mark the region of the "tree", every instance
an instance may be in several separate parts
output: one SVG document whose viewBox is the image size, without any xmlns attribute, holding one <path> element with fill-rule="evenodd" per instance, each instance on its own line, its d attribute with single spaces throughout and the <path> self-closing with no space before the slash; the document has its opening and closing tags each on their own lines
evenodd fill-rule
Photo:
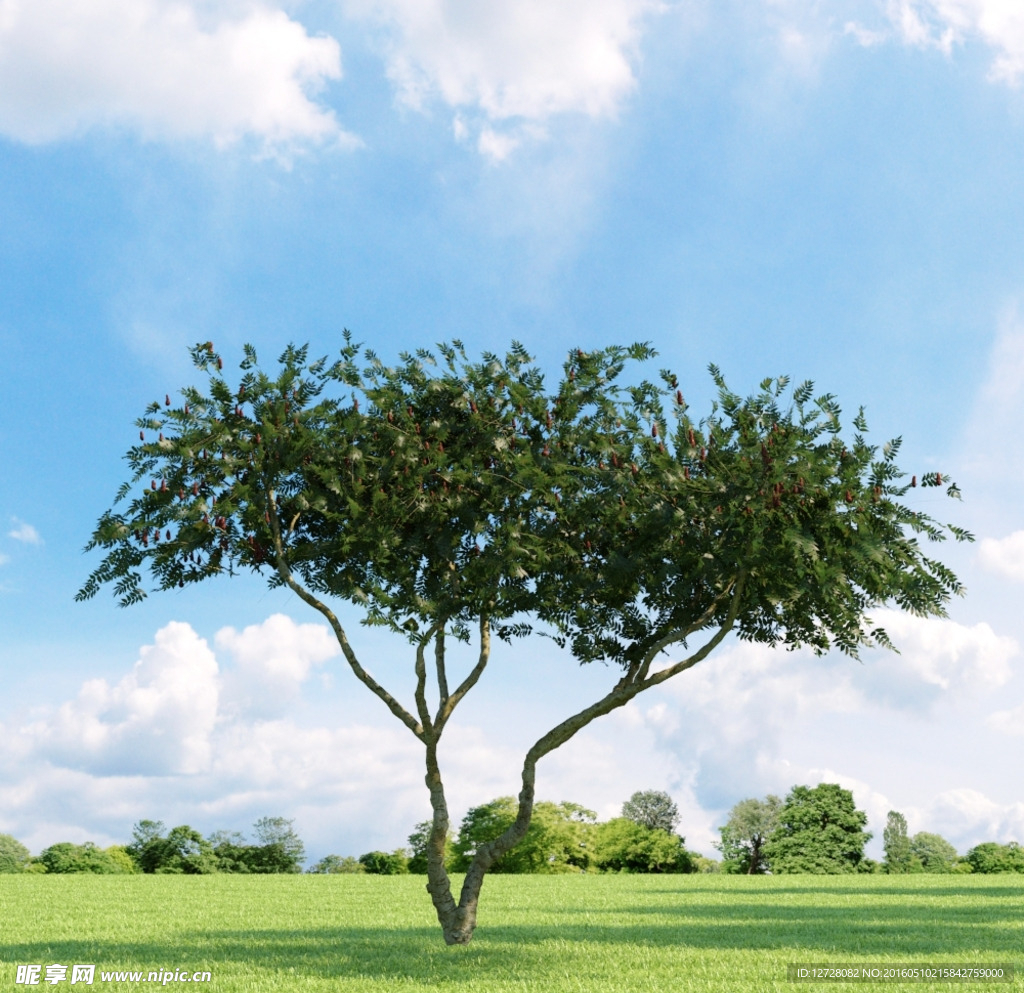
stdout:
<svg viewBox="0 0 1024 993">
<path fill-rule="evenodd" d="M 975 873 L 1024 873 L 1024 851 L 1017 842 L 1011 842 L 1005 845 L 993 842 L 984 842 L 969 850 L 965 859 Z"/>
<path fill-rule="evenodd" d="M 459 342 L 402 356 L 394 367 L 354 345 L 347 333 L 339 361 L 307 361 L 307 349 L 288 346 L 273 377 L 260 370 L 254 350 L 246 345 L 240 383 L 229 383 L 212 342 L 194 347 L 191 356 L 208 383 L 152 404 L 137 423 L 142 438 L 126 454 L 132 473 L 97 526 L 86 549 L 106 553 L 76 596 L 87 600 L 109 583 L 123 606 L 143 600 L 146 569 L 162 592 L 245 570 L 264 574 L 272 587 L 286 586 L 330 623 L 351 671 L 422 744 L 433 817 L 428 849 L 428 889 L 447 943 L 467 943 L 473 934 L 483 877 L 526 837 L 533 816 L 537 763 L 588 725 L 706 658 L 730 633 L 770 646 L 836 648 L 855 657 L 862 646 L 892 646 L 883 628 L 872 628 L 866 611 L 888 602 L 921 616 L 941 616 L 961 585 L 950 569 L 921 553 L 917 538 L 972 540 L 963 529 L 942 525 L 899 501 L 910 489 L 895 461 L 899 438 L 878 449 L 865 443 L 863 412 L 854 419 L 855 437 L 842 441 L 839 404 L 804 382 L 781 407 L 788 380 L 764 380 L 759 394 L 741 400 L 712 366 L 719 397 L 707 419 L 694 422 L 673 374 L 663 370 L 660 382 L 621 383 L 626 364 L 654 356 L 648 345 L 571 352 L 552 390 L 521 345 L 471 364 Z M 580 662 L 602 661 L 622 670 L 605 695 L 544 733 L 525 753 L 515 818 L 501 834 L 476 848 L 456 903 L 444 859 L 449 817 L 438 752 L 444 729 L 489 664 L 493 637 L 510 642 L 529 633 L 539 624 Z M 369 674 L 331 604 L 334 600 L 356 604 L 369 622 L 408 640 L 415 686 L 409 706 Z M 477 663 L 456 682 L 445 651 L 451 638 L 469 642 L 476 634 Z M 957 486 L 933 471 L 921 481 L 957 497 Z M 680 656 L 661 661 L 672 646 L 681 646 Z"/>
<path fill-rule="evenodd" d="M 292 873 L 301 872 L 301 866 L 305 858 L 304 844 L 292 827 L 294 821 L 279 817 L 264 817 L 254 823 L 254 831 L 261 847 L 252 854 L 256 857 L 250 864 L 251 871 L 275 873 Z"/>
<path fill-rule="evenodd" d="M 910 871 L 911 865 L 911 845 L 907 833 L 907 824 L 903 815 L 896 811 L 889 811 L 887 818 L 887 823 L 883 833 L 886 872 L 893 874 L 901 874 Z"/>
<path fill-rule="evenodd" d="M 777 826 L 763 848 L 774 874 L 802 873 L 841 874 L 858 872 L 865 846 L 871 835 L 863 830 L 867 822 L 867 815 L 855 807 L 852 793 L 836 784 L 821 783 L 816 787 L 796 786 L 791 790 L 779 812 Z"/>
<path fill-rule="evenodd" d="M 352 856 L 341 856 L 330 854 L 315 863 L 308 869 L 306 873 L 321 874 L 361 874 L 366 872 L 365 866 Z"/>
<path fill-rule="evenodd" d="M 659 829 L 672 834 L 680 819 L 678 808 L 666 792 L 651 790 L 636 792 L 622 806 L 622 816 L 651 829 Z"/>
<path fill-rule="evenodd" d="M 22 873 L 28 865 L 31 857 L 28 848 L 12 836 L 8 834 L 0 834 L 0 874 Z"/>
<path fill-rule="evenodd" d="M 686 850 L 684 839 L 660 827 L 649 827 L 627 817 L 620 817 L 598 824 L 593 834 L 591 861 L 601 871 L 644 873 L 687 873 L 696 871 L 694 857 Z"/>
<path fill-rule="evenodd" d="M 714 845 L 723 854 L 722 871 L 727 873 L 764 874 L 770 870 L 765 852 L 765 844 L 776 828 L 783 800 L 770 793 L 763 801 L 753 798 L 742 800 L 733 807 L 726 824 L 720 830 L 721 840 Z"/>
<path fill-rule="evenodd" d="M 384 875 L 395 875 L 408 873 L 408 860 L 404 849 L 399 849 L 391 853 L 380 851 L 373 851 L 359 856 L 358 861 L 363 867 L 366 873 Z"/>
<path fill-rule="evenodd" d="M 958 860 L 958 855 L 954 846 L 940 835 L 926 832 L 918 832 L 909 840 L 909 849 L 911 857 L 919 862 L 922 872 L 936 874 L 954 873 Z"/>
<path fill-rule="evenodd" d="M 218 871 L 218 858 L 212 843 L 188 825 L 176 826 L 164 837 L 162 822 L 145 820 L 137 823 L 133 830 L 133 840 L 125 849 L 143 873 L 172 874 L 210 874 Z"/>
<path fill-rule="evenodd" d="M 574 803 L 541 801 L 535 804 L 530 824 L 522 840 L 490 866 L 490 871 L 501 873 L 557 873 L 585 870 L 590 860 L 589 850 L 590 829 L 596 820 L 596 813 Z M 500 797 L 488 803 L 470 809 L 462 820 L 458 837 L 453 846 L 455 871 L 467 871 L 471 869 L 478 852 L 498 838 L 515 823 L 520 805 L 511 797 Z"/>
<path fill-rule="evenodd" d="M 80 845 L 69 842 L 60 842 L 46 848 L 39 855 L 37 862 L 45 867 L 47 873 L 66 874 L 71 873 L 120 874 L 132 871 L 119 856 L 99 848 L 93 842 L 86 842 Z"/>
</svg>

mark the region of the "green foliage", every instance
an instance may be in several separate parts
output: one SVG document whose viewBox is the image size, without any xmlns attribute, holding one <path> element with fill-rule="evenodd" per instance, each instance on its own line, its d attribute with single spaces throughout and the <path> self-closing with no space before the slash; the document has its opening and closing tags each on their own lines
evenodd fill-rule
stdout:
<svg viewBox="0 0 1024 993">
<path fill-rule="evenodd" d="M 80 845 L 68 842 L 61 842 L 48 847 L 41 852 L 37 860 L 51 874 L 83 873 L 104 874 L 120 874 L 135 870 L 126 867 L 121 857 L 99 848 L 90 841 Z"/>
<path fill-rule="evenodd" d="M 293 828 L 293 821 L 280 817 L 264 817 L 254 823 L 254 832 L 260 844 L 254 847 L 249 866 L 251 872 L 288 873 L 301 872 L 301 866 L 305 859 L 305 851 L 304 844 Z"/>
<path fill-rule="evenodd" d="M 400 875 L 409 873 L 407 853 L 404 849 L 398 849 L 391 853 L 380 851 L 373 851 L 359 856 L 358 861 L 363 867 L 366 873 L 377 875 Z"/>
<path fill-rule="evenodd" d="M 765 844 L 776 828 L 783 800 L 770 793 L 764 800 L 751 798 L 740 801 L 731 810 L 726 824 L 719 829 L 721 838 L 715 845 L 723 856 L 721 871 L 730 874 L 765 874 L 769 868 L 765 852 Z"/>
<path fill-rule="evenodd" d="M 0 833 L 0 874 L 10 874 L 24 872 L 30 861 L 30 853 L 28 849 L 11 835 Z"/>
<path fill-rule="evenodd" d="M 684 839 L 661 828 L 652 828 L 627 817 L 620 817 L 598 824 L 592 834 L 591 864 L 601 871 L 651 873 L 687 873 L 696 871 L 695 857 L 685 849 Z"/>
<path fill-rule="evenodd" d="M 622 807 L 622 816 L 651 829 L 658 829 L 670 833 L 674 832 L 679 822 L 679 813 L 678 808 L 669 795 L 662 791 L 636 791 Z"/>
<path fill-rule="evenodd" d="M 940 835 L 927 832 L 918 832 L 908 841 L 911 858 L 919 865 L 922 872 L 945 874 L 954 872 L 958 863 L 958 855 L 954 846 Z"/>
<path fill-rule="evenodd" d="M 852 793 L 835 784 L 822 783 L 815 787 L 795 786 L 787 796 L 778 816 L 778 825 L 764 847 L 773 874 L 809 873 L 820 874 L 837 874 L 856 873 L 863 858 L 863 848 L 872 835 L 863 830 L 867 822 L 867 815 L 855 807 Z"/>
<path fill-rule="evenodd" d="M 594 812 L 572 802 L 556 803 L 541 801 L 536 804 L 529 828 L 523 841 L 496 861 L 489 871 L 501 873 L 542 873 L 582 871 L 586 869 L 590 861 L 588 849 L 592 826 L 596 820 Z M 501 797 L 486 804 L 470 809 L 462 820 L 458 837 L 454 845 L 454 871 L 464 871 L 468 866 L 478 846 L 497 837 L 511 825 L 517 814 L 517 802 L 511 797 Z"/>
<path fill-rule="evenodd" d="M 366 868 L 359 860 L 352 856 L 341 856 L 329 854 L 311 866 L 306 872 L 313 874 L 362 874 L 366 872 Z"/>
<path fill-rule="evenodd" d="M 883 834 L 885 857 L 885 868 L 887 873 L 894 874 L 906 873 L 911 870 L 911 844 L 907 834 L 907 824 L 903 815 L 896 811 L 890 811 L 887 816 L 887 823 Z"/>
<path fill-rule="evenodd" d="M 408 872 L 415 874 L 425 874 L 427 870 L 427 846 L 432 826 L 430 821 L 425 821 L 417 824 L 407 839 L 410 851 L 410 856 L 408 862 Z M 445 840 L 445 865 L 450 868 L 454 863 L 455 856 L 454 843 L 449 831 Z"/>
<path fill-rule="evenodd" d="M 201 834 L 187 825 L 182 825 L 172 829 L 164 837 L 162 823 L 146 820 L 138 822 L 133 830 L 133 840 L 125 849 L 143 873 L 172 874 L 210 874 L 218 871 L 218 859 L 211 842 L 203 838 Z"/>
<path fill-rule="evenodd" d="M 988 842 L 977 845 L 966 853 L 965 860 L 975 873 L 991 874 L 996 873 L 1024 873 L 1024 851 L 1017 842 L 1011 842 L 1005 845 L 992 842 Z"/>
<path fill-rule="evenodd" d="M 229 385 L 212 345 L 193 348 L 194 364 L 209 377 L 206 389 L 185 388 L 178 406 L 154 402 L 137 423 L 144 438 L 127 453 L 133 477 L 118 493 L 127 510 L 103 514 L 88 546 L 108 553 L 77 596 L 85 600 L 109 582 L 123 605 L 143 599 L 143 567 L 163 591 L 243 569 L 266 570 L 271 587 L 294 575 L 308 590 L 353 601 L 365 609 L 367 623 L 384 624 L 413 641 L 440 618 L 464 638 L 473 619 L 489 616 L 505 638 L 529 631 L 512 617 L 527 611 L 552 624 L 581 661 L 604 659 L 632 667 L 668 635 L 721 626 L 731 611 L 741 638 L 855 654 L 861 645 L 889 643 L 884 631 L 867 629 L 866 609 L 890 601 L 917 614 L 938 615 L 961 584 L 947 568 L 923 555 L 914 536 L 971 538 L 899 503 L 909 489 L 895 463 L 898 438 L 879 451 L 857 436 L 842 442 L 838 403 L 828 394 L 812 401 L 811 383 L 794 390 L 788 409 L 780 405 L 788 380 L 764 380 L 759 394 L 742 401 L 712 366 L 719 397 L 709 417 L 694 423 L 673 376 L 627 388 L 617 382 L 627 362 L 653 356 L 647 345 L 571 353 L 561 383 L 551 392 L 521 346 L 470 364 L 458 343 L 439 346 L 442 362 L 422 351 L 389 368 L 369 351 L 360 371 L 357 346 L 347 339 L 339 362 L 307 362 L 307 349 L 288 346 L 276 378 L 263 373 L 248 345 L 239 385 Z M 921 477 L 925 486 L 941 485 L 941 473 Z"/>
</svg>

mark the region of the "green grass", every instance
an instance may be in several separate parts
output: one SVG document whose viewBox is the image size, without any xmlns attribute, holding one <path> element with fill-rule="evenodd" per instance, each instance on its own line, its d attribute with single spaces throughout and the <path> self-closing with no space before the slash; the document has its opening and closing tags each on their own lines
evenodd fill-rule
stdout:
<svg viewBox="0 0 1024 993">
<path fill-rule="evenodd" d="M 153 983 L 100 982 L 99 970 L 209 969 L 213 982 L 200 988 L 234 991 L 426 991 L 438 988 L 479 993 L 503 991 L 680 993 L 698 991 L 845 989 L 849 986 L 787 984 L 787 963 L 904 962 L 1013 964 L 1019 971 L 1014 983 L 986 987 L 993 990 L 1024 990 L 1024 881 L 1020 877 L 828 877 L 590 876 L 491 876 L 484 883 L 477 934 L 468 948 L 445 947 L 421 877 L 319 876 L 272 877 L 244 876 L 0 876 L 0 989 L 28 989 L 14 984 L 16 963 L 97 965 L 95 989 L 152 989 Z M 950 984 L 886 984 L 885 990 L 949 990 Z M 85 989 L 65 983 L 38 989 Z"/>
</svg>

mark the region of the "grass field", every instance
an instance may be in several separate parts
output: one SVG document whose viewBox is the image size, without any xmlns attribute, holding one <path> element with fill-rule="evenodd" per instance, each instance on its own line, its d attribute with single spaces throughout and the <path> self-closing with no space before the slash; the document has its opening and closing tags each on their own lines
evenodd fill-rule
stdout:
<svg viewBox="0 0 1024 993">
<path fill-rule="evenodd" d="M 1013 964 L 1019 976 L 1012 984 L 987 985 L 991 990 L 1024 990 L 1024 877 L 953 877 L 491 876 L 484 882 L 478 931 L 468 948 L 445 947 L 420 877 L 336 876 L 36 876 L 0 876 L 0 988 L 13 990 L 17 964 L 96 964 L 95 989 L 153 988 L 153 983 L 101 981 L 100 970 L 210 970 L 212 981 L 198 988 L 234 991 L 423 991 L 441 988 L 485 993 L 510 991 L 680 993 L 687 991 L 849 989 L 848 985 L 787 983 L 787 963 L 905 962 Z M 884 983 L 886 991 L 975 988 L 979 985 Z M 85 989 L 83 985 L 45 984 L 42 989 Z"/>
</svg>

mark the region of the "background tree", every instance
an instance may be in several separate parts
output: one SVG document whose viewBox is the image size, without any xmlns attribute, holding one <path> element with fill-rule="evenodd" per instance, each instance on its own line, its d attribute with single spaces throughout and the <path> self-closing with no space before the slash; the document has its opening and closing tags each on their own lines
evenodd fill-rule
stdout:
<svg viewBox="0 0 1024 993">
<path fill-rule="evenodd" d="M 187 825 L 176 826 L 164 837 L 162 823 L 147 820 L 138 822 L 133 831 L 133 839 L 126 849 L 142 872 L 164 874 L 210 874 L 218 871 L 218 860 L 213 845 L 196 830 Z"/>
<path fill-rule="evenodd" d="M 732 632 L 762 644 L 856 653 L 862 645 L 891 645 L 883 629 L 871 628 L 867 610 L 890 602 L 921 616 L 945 614 L 945 602 L 962 588 L 950 569 L 921 553 L 916 536 L 971 538 L 899 502 L 910 489 L 895 461 L 899 439 L 878 450 L 865 442 L 863 413 L 852 421 L 857 434 L 843 441 L 838 403 L 803 383 L 782 410 L 788 380 L 768 380 L 746 401 L 730 391 L 712 366 L 719 397 L 709 417 L 696 423 L 670 370 L 658 381 L 620 382 L 626 363 L 654 356 L 648 345 L 571 352 L 552 390 L 521 346 L 470 364 L 459 343 L 438 346 L 441 362 L 423 349 L 390 367 L 368 350 L 362 357 L 347 335 L 338 362 L 307 362 L 307 349 L 288 347 L 275 378 L 259 370 L 254 349 L 246 346 L 240 382 L 229 384 L 212 342 L 193 348 L 193 360 L 209 382 L 149 406 L 127 459 L 133 474 L 117 495 L 128 506 L 103 514 L 88 546 L 106 553 L 77 596 L 86 600 L 108 582 L 123 605 L 142 600 L 144 568 L 164 591 L 243 570 L 265 571 L 271 586 L 286 586 L 329 622 L 352 672 L 423 745 L 433 817 L 428 849 L 428 887 L 446 942 L 467 943 L 473 933 L 483 876 L 526 837 L 533 816 L 537 762 L 590 723 L 703 660 Z M 444 862 L 449 817 L 437 751 L 447 722 L 488 666 L 492 639 L 527 635 L 530 621 L 543 623 L 580 662 L 605 661 L 622 672 L 603 697 L 549 729 L 525 753 L 515 819 L 501 834 L 476 848 L 456 903 Z M 361 606 L 367 623 L 385 626 L 411 643 L 414 705 L 408 707 L 369 674 L 328 601 L 333 598 Z M 479 649 L 476 663 L 457 685 L 450 683 L 445 645 L 475 633 Z M 921 482 L 959 493 L 939 472 Z M 674 645 L 682 657 L 661 658 Z"/>
<path fill-rule="evenodd" d="M 250 863 L 251 871 L 275 873 L 294 873 L 301 872 L 301 866 L 305 859 L 305 846 L 293 827 L 293 821 L 280 817 L 264 817 L 254 823 L 254 833 L 260 843 L 258 851 L 254 853 L 254 863 Z"/>
<path fill-rule="evenodd" d="M 1005 845 L 993 842 L 984 842 L 969 850 L 964 859 L 970 865 L 974 873 L 1024 873 L 1024 851 L 1017 842 L 1011 842 Z"/>
<path fill-rule="evenodd" d="M 921 871 L 926 873 L 943 874 L 954 872 L 959 858 L 955 847 L 940 835 L 926 832 L 918 832 L 909 841 L 910 856 L 921 866 Z"/>
<path fill-rule="evenodd" d="M 24 872 L 31 858 L 29 849 L 12 836 L 8 834 L 0 834 L 0 874 L 8 874 Z"/>
<path fill-rule="evenodd" d="M 408 862 L 407 855 L 404 849 L 398 849 L 393 852 L 373 851 L 359 856 L 358 861 L 363 867 L 365 872 L 370 874 L 391 875 L 408 874 Z"/>
<path fill-rule="evenodd" d="M 578 804 L 567 802 L 557 803 L 541 801 L 535 804 L 530 825 L 523 838 L 516 847 L 508 851 L 491 865 L 490 871 L 502 873 L 553 873 L 585 870 L 590 861 L 591 829 L 596 820 L 596 814 Z M 453 869 L 464 872 L 472 865 L 478 851 L 503 834 L 515 822 L 519 812 L 519 805 L 513 797 L 503 797 L 470 809 L 462 820 L 458 836 L 453 846 L 454 852 Z"/>
<path fill-rule="evenodd" d="M 119 856 L 98 848 L 93 842 L 86 842 L 80 845 L 69 842 L 61 842 L 48 847 L 41 852 L 36 861 L 45 867 L 47 873 L 66 874 L 70 873 L 121 874 L 132 871 Z"/>
<path fill-rule="evenodd" d="M 314 874 L 361 874 L 366 872 L 365 866 L 356 858 L 352 856 L 342 856 L 329 854 L 311 866 L 306 872 Z"/>
<path fill-rule="evenodd" d="M 728 873 L 763 874 L 770 870 L 765 851 L 765 844 L 776 828 L 783 800 L 770 793 L 764 800 L 749 798 L 738 802 L 731 810 L 726 824 L 719 829 L 721 838 L 715 845 L 723 856 L 721 871 Z"/>
<path fill-rule="evenodd" d="M 636 792 L 622 806 L 622 816 L 651 829 L 659 829 L 670 834 L 674 832 L 680 818 L 678 807 L 666 792 L 650 790 Z"/>
<path fill-rule="evenodd" d="M 852 793 L 836 784 L 822 783 L 815 787 L 793 786 L 779 812 L 777 826 L 763 848 L 774 874 L 800 873 L 843 874 L 860 871 L 864 847 L 872 835 L 863 830 L 867 822 L 867 815 L 855 807 Z"/>
<path fill-rule="evenodd" d="M 590 864 L 602 871 L 642 873 L 687 873 L 696 871 L 694 856 L 685 849 L 685 840 L 677 835 L 659 827 L 652 828 L 627 817 L 620 817 L 598 824 L 592 834 Z"/>
<path fill-rule="evenodd" d="M 887 818 L 887 823 L 883 833 L 885 857 L 884 863 L 886 872 L 893 874 L 901 874 L 910 871 L 911 865 L 911 845 L 907 833 L 907 824 L 903 815 L 896 811 L 889 811 Z"/>
</svg>

